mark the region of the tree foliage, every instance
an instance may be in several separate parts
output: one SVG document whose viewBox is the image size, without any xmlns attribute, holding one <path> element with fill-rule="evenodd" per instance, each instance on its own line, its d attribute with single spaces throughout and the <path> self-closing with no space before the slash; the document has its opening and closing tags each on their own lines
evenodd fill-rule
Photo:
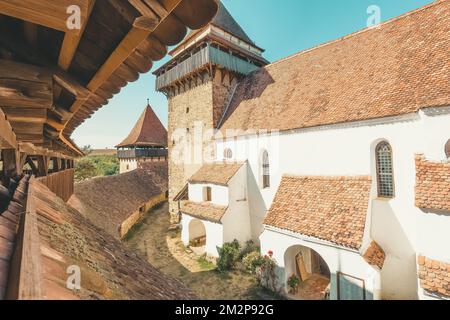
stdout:
<svg viewBox="0 0 450 320">
<path fill-rule="evenodd" d="M 78 182 L 98 176 L 108 176 L 115 175 L 119 173 L 119 162 L 116 156 L 110 155 L 99 155 L 97 156 L 87 156 L 78 161 L 76 165 L 75 172 L 75 178 L 77 182 Z"/>
</svg>

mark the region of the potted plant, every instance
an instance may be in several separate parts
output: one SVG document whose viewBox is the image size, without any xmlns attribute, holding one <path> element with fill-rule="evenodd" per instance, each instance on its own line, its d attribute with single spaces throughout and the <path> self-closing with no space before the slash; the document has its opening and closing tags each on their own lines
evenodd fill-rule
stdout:
<svg viewBox="0 0 450 320">
<path fill-rule="evenodd" d="M 290 289 L 290 293 L 293 294 L 297 294 L 298 290 L 298 287 L 300 283 L 300 279 L 294 274 L 290 276 L 287 282 L 288 285 Z"/>
</svg>

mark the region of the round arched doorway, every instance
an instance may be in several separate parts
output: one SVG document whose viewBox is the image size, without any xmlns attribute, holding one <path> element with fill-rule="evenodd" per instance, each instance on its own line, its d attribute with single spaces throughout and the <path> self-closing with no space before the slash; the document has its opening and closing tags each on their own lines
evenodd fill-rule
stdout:
<svg viewBox="0 0 450 320">
<path fill-rule="evenodd" d="M 329 299 L 330 287 L 330 270 L 324 259 L 314 250 L 308 247 L 300 245 L 296 245 L 287 249 L 284 256 L 285 268 L 285 275 L 286 291 L 288 292 L 288 296 L 294 299 L 309 300 L 320 300 Z"/>
<path fill-rule="evenodd" d="M 203 255 L 206 251 L 205 252 L 206 246 L 206 229 L 204 224 L 201 220 L 195 219 L 189 223 L 189 245 L 192 251 L 198 255 Z"/>
</svg>

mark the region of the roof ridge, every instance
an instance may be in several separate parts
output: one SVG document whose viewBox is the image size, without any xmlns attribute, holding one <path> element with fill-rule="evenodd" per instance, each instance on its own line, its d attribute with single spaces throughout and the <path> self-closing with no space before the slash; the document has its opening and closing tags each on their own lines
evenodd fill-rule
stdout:
<svg viewBox="0 0 450 320">
<path fill-rule="evenodd" d="M 331 176 L 301 175 L 289 174 L 285 174 L 284 173 L 283 178 L 293 178 L 300 179 L 321 180 L 330 180 L 334 181 L 341 180 L 359 180 L 364 181 L 371 180 L 371 176 L 369 175 L 363 175 L 343 176 Z"/>
<path fill-rule="evenodd" d="M 435 0 L 434 2 L 405 13 L 396 17 L 394 17 L 381 23 L 375 27 L 367 27 L 338 38 L 303 50 L 280 59 L 270 64 L 263 67 L 262 69 L 268 68 L 296 57 L 310 52 L 323 47 L 334 44 L 361 34 L 374 30 L 376 30 L 386 25 L 397 21 L 418 13 L 428 9 L 434 6 L 449 0 Z"/>
</svg>

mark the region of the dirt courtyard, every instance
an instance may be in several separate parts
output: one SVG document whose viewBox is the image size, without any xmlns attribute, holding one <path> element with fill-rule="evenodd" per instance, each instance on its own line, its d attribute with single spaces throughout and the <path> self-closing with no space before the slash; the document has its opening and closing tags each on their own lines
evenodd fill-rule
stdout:
<svg viewBox="0 0 450 320">
<path fill-rule="evenodd" d="M 177 278 L 198 295 L 200 299 L 214 300 L 218 299 L 233 300 L 242 300 L 273 299 L 272 295 L 258 286 L 254 277 L 241 271 L 234 271 L 222 274 L 214 270 L 214 266 L 196 256 L 184 247 L 181 241 L 179 232 L 168 232 L 169 222 L 168 206 L 166 202 L 164 205 L 149 212 L 142 222 L 133 228 L 125 240 L 125 245 L 139 254 L 145 257 L 154 267 L 171 276 Z"/>
</svg>

